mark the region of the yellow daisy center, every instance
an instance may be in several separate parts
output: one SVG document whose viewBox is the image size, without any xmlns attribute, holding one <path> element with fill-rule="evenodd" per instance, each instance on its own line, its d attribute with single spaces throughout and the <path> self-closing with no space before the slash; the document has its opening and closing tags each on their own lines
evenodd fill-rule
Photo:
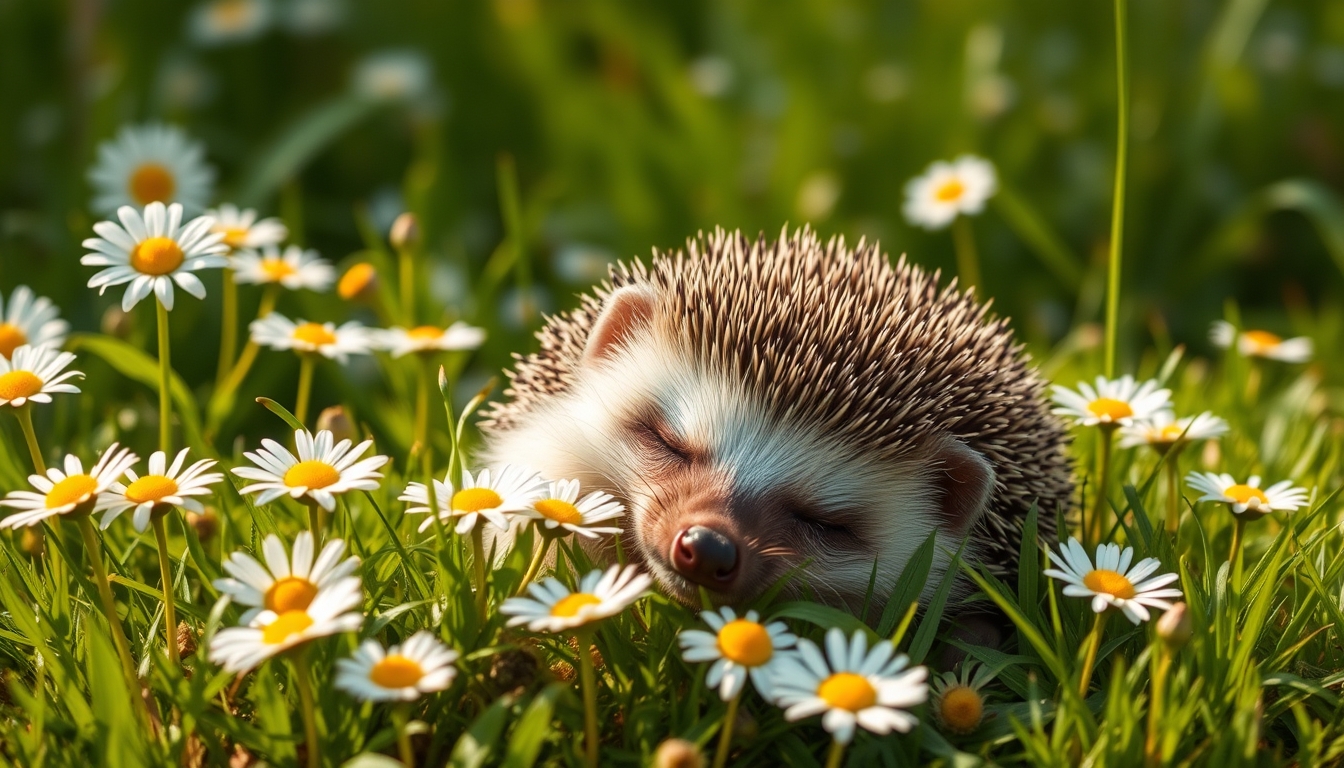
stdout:
<svg viewBox="0 0 1344 768">
<path fill-rule="evenodd" d="M 179 268 L 184 260 L 184 252 L 174 239 L 156 236 L 148 238 L 137 245 L 130 254 L 130 265 L 142 274 L 157 276 L 169 274 Z"/>
<path fill-rule="evenodd" d="M 48 510 L 68 505 L 82 503 L 97 489 L 97 481 L 91 476 L 84 474 L 71 475 L 56 483 L 52 489 L 46 494 L 45 505 Z"/>
<path fill-rule="evenodd" d="M 467 488 L 455 493 L 451 500 L 451 506 L 454 511 L 461 513 L 473 513 L 488 509 L 492 509 L 503 504 L 503 499 L 497 492 L 489 488 L 477 487 L 479 488 Z"/>
<path fill-rule="evenodd" d="M 309 322 L 296 327 L 293 333 L 293 338 L 317 347 L 336 343 L 337 339 L 335 335 L 321 324 Z"/>
<path fill-rule="evenodd" d="M 417 684 L 423 676 L 423 670 L 420 664 L 416 661 L 400 654 L 394 654 L 386 657 L 375 664 L 370 671 L 369 678 L 372 682 L 384 688 L 395 689 L 408 687 Z"/>
<path fill-rule="evenodd" d="M 28 342 L 26 335 L 19 327 L 9 323 L 0 323 L 0 356 L 9 359 L 16 348 Z"/>
<path fill-rule="evenodd" d="M 965 191 L 965 186 L 959 179 L 950 179 L 937 188 L 934 194 L 935 198 L 940 202 L 948 203 L 953 202 L 961 198 Z"/>
<path fill-rule="evenodd" d="M 1154 437 L 1155 441 L 1162 442 L 1174 442 L 1180 439 L 1186 432 L 1185 428 L 1176 424 L 1169 424 L 1157 431 Z"/>
<path fill-rule="evenodd" d="M 1097 569 L 1089 572 L 1083 578 L 1084 585 L 1096 593 L 1108 594 L 1119 599 L 1132 599 L 1136 594 L 1134 587 L 1130 580 L 1118 572 L 1107 569 Z"/>
<path fill-rule="evenodd" d="M 15 370 L 0 375 L 0 398 L 7 401 L 30 397 L 40 392 L 44 382 L 37 375 L 25 370 Z"/>
<path fill-rule="evenodd" d="M 852 712 L 858 712 L 874 705 L 877 700 L 877 692 L 874 686 L 863 676 L 849 672 L 840 672 L 831 675 L 820 684 L 816 694 L 831 707 Z"/>
<path fill-rule="evenodd" d="M 223 235 L 223 243 L 233 249 L 237 249 L 243 247 L 246 243 L 249 232 L 248 228 L 242 227 L 220 227 L 216 226 L 214 231 Z"/>
<path fill-rule="evenodd" d="M 1243 484 L 1236 484 L 1225 490 L 1224 494 L 1238 503 L 1250 505 L 1255 505 L 1255 503 L 1262 505 L 1268 504 L 1268 497 L 1262 490 Z"/>
<path fill-rule="evenodd" d="M 534 509 L 549 519 L 561 524 L 577 525 L 583 523 L 583 516 L 576 506 L 566 501 L 559 499 L 550 498 L 541 500 L 534 504 Z"/>
<path fill-rule="evenodd" d="M 1135 414 L 1129 403 L 1116 399 L 1104 397 L 1099 397 L 1088 404 L 1088 410 L 1102 422 L 1107 423 L 1116 422 L 1122 419 L 1131 417 Z"/>
<path fill-rule="evenodd" d="M 268 645 L 275 645 L 283 643 L 291 637 L 304 631 L 313 625 L 314 621 L 304 610 L 290 610 L 279 614 L 277 618 L 263 629 L 263 642 Z"/>
<path fill-rule="evenodd" d="M 412 329 L 407 332 L 407 336 L 413 340 L 418 341 L 434 341 L 439 339 L 443 336 L 444 331 L 436 326 L 424 325 Z"/>
<path fill-rule="evenodd" d="M 151 162 L 140 165 L 131 174 L 128 185 L 131 196 L 141 207 L 153 202 L 170 202 L 175 191 L 176 183 L 171 171 L 161 164 Z"/>
<path fill-rule="evenodd" d="M 945 727 L 955 733 L 968 733 L 978 727 L 983 717 L 983 700 L 979 693 L 971 687 L 963 685 L 957 685 L 945 691 L 939 700 L 938 707 L 939 718 Z"/>
<path fill-rule="evenodd" d="M 1279 346 L 1282 342 L 1282 338 L 1274 333 L 1258 330 L 1243 331 L 1242 337 L 1253 351 L 1258 352 L 1264 352 Z"/>
<path fill-rule="evenodd" d="M 271 281 L 278 282 L 284 278 L 296 273 L 297 269 L 288 262 L 282 259 L 264 259 L 261 263 L 261 268 L 266 274 Z"/>
<path fill-rule="evenodd" d="M 126 489 L 124 494 L 126 499 L 137 504 L 148 502 L 158 502 L 166 497 L 176 494 L 180 488 L 174 479 L 161 475 L 146 475 L 131 483 Z"/>
<path fill-rule="evenodd" d="M 726 624 L 717 634 L 717 645 L 724 657 L 731 661 L 750 667 L 761 666 L 773 657 L 773 643 L 767 630 L 759 623 L 743 619 L 737 619 Z"/>
<path fill-rule="evenodd" d="M 365 263 L 357 263 L 348 269 L 340 280 L 337 287 L 339 296 L 344 299 L 349 300 L 361 294 L 372 285 L 376 277 L 376 272 L 372 265 Z"/>
<path fill-rule="evenodd" d="M 268 588 L 264 596 L 264 607 L 279 614 L 298 611 L 305 611 L 318 593 L 318 587 L 306 579 L 293 576 L 289 576 L 277 580 Z"/>
<path fill-rule="evenodd" d="M 211 9 L 210 16 L 212 24 L 220 31 L 229 32 L 238 30 L 245 26 L 251 15 L 249 0 L 217 0 Z"/>
<path fill-rule="evenodd" d="M 288 487 L 305 487 L 311 489 L 321 489 L 336 483 L 340 478 L 340 473 L 328 463 L 318 460 L 309 460 L 299 462 L 288 469 L 285 474 L 283 480 Z"/>
<path fill-rule="evenodd" d="M 552 616 L 568 618 L 573 617 L 584 607 L 600 604 L 601 600 L 594 595 L 587 593 L 575 593 L 562 598 L 553 604 L 550 612 Z"/>
</svg>

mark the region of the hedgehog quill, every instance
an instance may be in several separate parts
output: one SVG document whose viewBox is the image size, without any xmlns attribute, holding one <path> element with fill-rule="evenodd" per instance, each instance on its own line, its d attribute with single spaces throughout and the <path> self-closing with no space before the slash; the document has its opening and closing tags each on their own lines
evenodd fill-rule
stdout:
<svg viewBox="0 0 1344 768">
<path fill-rule="evenodd" d="M 540 351 L 518 358 L 504 402 L 494 404 L 483 422 L 487 459 L 527 464 L 547 476 L 573 478 L 625 501 L 631 513 L 622 542 L 627 553 L 647 566 L 665 592 L 692 605 L 704 586 L 718 603 L 750 601 L 793 568 L 806 563 L 801 579 L 821 601 L 858 609 L 877 563 L 876 592 L 880 604 L 917 547 L 935 530 L 940 544 L 924 596 L 928 597 L 949 565 L 948 551 L 965 541 L 965 556 L 1002 575 L 1016 572 L 1023 520 L 1034 502 L 1041 506 L 1042 541 L 1053 535 L 1055 515 L 1073 492 L 1064 429 L 1043 398 L 1044 385 L 1004 321 L 971 295 L 900 259 L 894 263 L 876 246 L 833 238 L 823 243 L 807 228 L 770 240 L 720 230 L 691 239 L 683 250 L 655 253 L 649 264 L 624 262 L 573 311 L 551 318 L 539 333 Z"/>
</svg>

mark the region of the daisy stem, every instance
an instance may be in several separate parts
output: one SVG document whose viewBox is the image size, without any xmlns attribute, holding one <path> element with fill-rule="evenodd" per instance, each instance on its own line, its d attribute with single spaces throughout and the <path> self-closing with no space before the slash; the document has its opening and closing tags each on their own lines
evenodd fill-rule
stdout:
<svg viewBox="0 0 1344 768">
<path fill-rule="evenodd" d="M 1232 566 L 1232 585 L 1234 590 L 1238 590 L 1241 584 L 1243 565 L 1242 538 L 1245 521 L 1238 516 L 1235 520 L 1229 555 L 1229 562 Z"/>
<path fill-rule="evenodd" d="M 171 422 L 170 373 L 171 368 L 170 353 L 169 321 L 168 312 L 161 301 L 155 301 L 156 308 L 158 335 L 159 381 L 160 449 L 167 454 L 171 448 Z"/>
<path fill-rule="evenodd" d="M 484 622 L 488 599 L 486 579 L 486 558 L 483 540 L 483 533 L 484 519 L 478 519 L 471 531 L 471 539 L 473 551 L 473 563 L 477 593 L 476 594 L 477 611 Z"/>
<path fill-rule="evenodd" d="M 155 514 L 151 513 L 158 551 L 158 556 L 161 573 L 164 604 L 165 630 L 166 645 L 170 664 L 174 667 L 180 664 L 178 645 L 175 638 L 177 623 L 173 591 L 171 561 L 168 550 L 168 541 L 165 521 L 168 514 Z"/>
<path fill-rule="evenodd" d="M 233 279 L 234 271 L 227 267 L 223 269 L 221 330 L 220 353 L 217 367 L 216 388 L 221 388 L 227 380 L 237 352 L 237 317 L 238 309 L 237 286 Z"/>
<path fill-rule="evenodd" d="M 1156 766 L 1161 764 L 1158 737 L 1159 724 L 1162 720 L 1162 712 L 1165 702 L 1165 684 L 1171 661 L 1171 653 L 1164 644 L 1159 643 L 1153 666 L 1145 748 L 1147 765 Z"/>
<path fill-rule="evenodd" d="M 414 421 L 413 443 L 425 458 L 429 456 L 429 446 L 427 437 L 429 412 L 429 395 L 431 371 L 424 356 L 416 354 L 416 360 L 417 385 Z M 426 467 L 430 462 L 426 461 Z"/>
<path fill-rule="evenodd" d="M 26 405 L 13 409 L 14 413 L 21 426 L 36 474 L 45 474 L 47 470 L 33 426 L 31 412 L 31 406 Z"/>
<path fill-rule="evenodd" d="M 1115 0 L 1117 89 L 1118 111 L 1116 168 L 1115 172 L 1106 304 L 1106 327 L 1104 372 L 1109 379 L 1114 377 L 1116 368 L 1119 301 L 1123 244 L 1129 114 L 1126 52 L 1127 44 L 1127 0 Z"/>
<path fill-rule="evenodd" d="M 845 748 L 845 745 L 837 739 L 833 740 L 827 757 L 826 768 L 839 768 Z"/>
<path fill-rule="evenodd" d="M 306 424 L 306 418 L 309 407 L 309 403 L 316 360 L 313 354 L 302 354 L 295 410 L 295 417 L 299 423 Z"/>
<path fill-rule="evenodd" d="M 128 642 L 117 614 L 116 603 L 102 562 L 100 546 L 89 515 L 78 515 L 78 524 L 94 573 L 94 579 L 117 653 L 121 661 L 125 678 L 132 700 L 132 706 L 143 713 L 147 720 L 152 721 L 148 713 L 147 706 L 140 694 L 140 686 Z"/>
<path fill-rule="evenodd" d="M 401 704 L 394 708 L 391 715 L 396 735 L 399 755 L 402 763 L 409 768 L 415 768 L 415 758 L 407 725 L 409 716 L 409 704 Z"/>
<path fill-rule="evenodd" d="M 964 290 L 968 288 L 978 288 L 981 280 L 979 268 L 978 257 L 974 236 L 969 217 L 965 216 L 957 216 L 952 227 L 960 289 Z"/>
<path fill-rule="evenodd" d="M 1166 523 L 1167 532 L 1174 537 L 1178 534 L 1180 513 L 1180 506 L 1181 500 L 1179 486 L 1179 470 L 1177 457 L 1173 455 L 1169 458 L 1166 469 L 1168 485 L 1168 511 Z"/>
<path fill-rule="evenodd" d="M 415 312 L 414 275 L 415 271 L 414 254 L 409 247 L 398 248 L 399 266 L 399 283 L 401 314 L 408 327 L 414 327 L 415 321 Z"/>
<path fill-rule="evenodd" d="M 728 707 L 724 717 L 713 763 L 713 768 L 723 768 L 726 763 L 731 742 L 733 728 L 735 723 L 738 708 L 743 691 L 739 691 L 728 703 Z"/>
<path fill-rule="evenodd" d="M 315 542 L 321 542 L 321 518 L 319 506 L 315 503 L 311 503 L 305 498 L 304 503 L 308 510 L 310 530 L 313 536 Z"/>
<path fill-rule="evenodd" d="M 1106 621 L 1109 615 L 1109 609 L 1095 614 L 1093 626 L 1087 640 L 1086 654 L 1080 671 L 1079 692 L 1080 698 L 1086 699 L 1103 632 Z"/>
<path fill-rule="evenodd" d="M 249 340 L 235 365 L 229 370 L 228 375 L 212 400 L 220 394 L 230 394 L 238 389 L 254 363 L 260 348 L 256 342 L 249 336 Z M 267 286 L 262 295 L 257 315 L 258 320 L 271 314 L 278 298 L 278 284 L 272 284 Z"/>
<path fill-rule="evenodd" d="M 1085 538 L 1089 548 L 1097 546 L 1101 541 L 1106 528 L 1105 523 L 1107 504 L 1107 488 L 1109 480 L 1114 427 L 1102 424 L 1098 429 L 1099 451 L 1096 492 L 1092 513 L 1085 527 Z"/>
<path fill-rule="evenodd" d="M 316 722 L 316 718 L 310 666 L 306 649 L 294 656 L 293 660 L 300 699 L 305 732 L 307 759 L 307 768 L 319 768 L 320 762 Z"/>
<path fill-rule="evenodd" d="M 585 712 L 585 747 L 586 761 L 590 768 L 598 768 L 598 744 L 599 734 L 597 720 L 596 687 L 595 673 L 591 653 L 591 638 L 588 633 L 582 632 L 577 635 L 577 648 L 580 671 L 580 681 Z"/>
<path fill-rule="evenodd" d="M 515 594 L 520 596 L 524 593 L 527 587 L 536 577 L 543 563 L 553 538 L 542 533 L 540 542 Z"/>
</svg>

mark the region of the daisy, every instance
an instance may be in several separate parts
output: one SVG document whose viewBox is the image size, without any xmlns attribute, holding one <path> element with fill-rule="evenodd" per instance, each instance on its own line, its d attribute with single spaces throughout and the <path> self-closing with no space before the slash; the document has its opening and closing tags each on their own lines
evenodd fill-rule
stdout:
<svg viewBox="0 0 1344 768">
<path fill-rule="evenodd" d="M 329 541 L 314 561 L 314 537 L 310 531 L 302 531 L 295 538 L 292 555 L 287 554 L 281 539 L 275 534 L 268 535 L 263 542 L 262 549 L 265 565 L 243 551 L 234 552 L 222 566 L 231 577 L 216 580 L 213 584 L 215 588 L 237 602 L 250 607 L 241 617 L 241 624 L 251 624 L 264 611 L 283 614 L 289 611 L 307 609 L 319 593 L 347 581 L 359 582 L 358 577 L 352 576 L 360 561 L 356 556 L 342 560 L 346 545 L 340 538 Z"/>
<path fill-rule="evenodd" d="M 306 289 L 321 292 L 328 290 L 335 280 L 335 272 L 330 263 L 319 257 L 316 251 L 291 245 L 282 252 L 274 245 L 267 245 L 260 254 L 253 251 L 242 251 L 233 257 L 234 281 L 240 284 L 262 284 L 277 283 L 290 290 Z"/>
<path fill-rule="evenodd" d="M 1130 567 L 1134 552 L 1132 547 L 1121 548 L 1113 542 L 1097 546 L 1095 567 L 1078 539 L 1071 538 L 1060 546 L 1060 553 L 1049 551 L 1049 558 L 1058 568 L 1045 569 L 1044 575 L 1066 582 L 1063 594 L 1076 597 L 1090 597 L 1093 612 L 1101 613 L 1109 608 L 1119 609 L 1135 625 L 1150 618 L 1148 607 L 1166 611 L 1172 605 L 1165 598 L 1181 597 L 1181 590 L 1174 588 L 1163 588 L 1179 579 L 1178 574 L 1168 573 L 1150 577 L 1162 564 L 1157 558 L 1147 558 Z"/>
<path fill-rule="evenodd" d="M 1209 501 L 1227 504 L 1234 515 L 1255 519 L 1275 511 L 1295 511 L 1307 504 L 1307 490 L 1293 485 L 1291 481 L 1281 481 L 1265 489 L 1260 489 L 1261 477 L 1252 475 L 1245 483 L 1239 483 L 1231 474 L 1222 474 L 1191 472 L 1186 479 L 1187 484 L 1204 494 L 1197 501 Z"/>
<path fill-rule="evenodd" d="M 1259 357 L 1293 363 L 1303 363 L 1309 361 L 1313 354 L 1313 341 L 1308 337 L 1298 337 L 1285 339 L 1273 333 L 1261 330 L 1249 330 L 1238 333 L 1236 328 L 1230 323 L 1221 320 L 1213 322 L 1210 333 L 1210 339 L 1217 346 L 1225 349 L 1230 348 L 1235 340 L 1238 351 L 1243 355 L 1249 357 Z"/>
<path fill-rule="evenodd" d="M 255 482 L 241 489 L 240 493 L 257 493 L 255 504 L 263 505 L 287 495 L 294 499 L 316 504 L 329 512 L 335 508 L 335 495 L 354 490 L 376 490 L 383 475 L 376 470 L 388 462 L 388 457 L 380 455 L 358 460 L 374 443 L 369 439 L 352 448 L 348 438 L 335 443 L 331 431 L 319 431 L 315 437 L 305 429 L 295 430 L 297 457 L 274 440 L 264 439 L 262 449 L 244 454 L 257 467 L 239 467 L 232 470 L 234 474 Z"/>
<path fill-rule="evenodd" d="M 212 196 L 214 170 L 204 163 L 204 147 L 175 126 L 149 124 L 123 127 L 116 139 L 104 142 L 98 147 L 99 159 L 88 175 L 96 193 L 92 206 L 98 213 L 111 214 L 128 205 L 140 207 L 155 203 L 179 203 L 191 211 L 203 210 Z"/>
<path fill-rule="evenodd" d="M 967 735 L 975 731 L 984 719 L 985 697 L 981 690 L 996 676 L 996 672 L 988 667 L 970 662 L 964 662 L 959 675 L 949 671 L 935 678 L 932 710 L 936 720 L 943 731 L 957 735 Z"/>
<path fill-rule="evenodd" d="M 506 626 L 526 625 L 528 630 L 534 632 L 557 632 L 577 629 L 621 612 L 644 594 L 652 584 L 652 580 L 647 574 L 639 573 L 637 566 L 612 565 L 607 571 L 595 570 L 583 577 L 577 591 L 571 591 L 554 577 L 527 587 L 532 597 L 514 597 L 507 600 L 499 607 L 502 613 L 511 617 Z"/>
<path fill-rule="evenodd" d="M 429 325 L 420 326 L 409 330 L 401 327 L 394 327 L 377 333 L 378 345 L 391 353 L 393 357 L 399 358 L 409 353 L 430 353 L 440 351 L 452 351 L 476 349 L 484 342 L 486 334 L 485 330 L 459 321 L 445 328 Z"/>
<path fill-rule="evenodd" d="M 430 89 L 432 76 L 430 64 L 423 54 L 413 50 L 387 50 L 370 55 L 358 64 L 352 77 L 354 90 L 365 97 L 382 101 L 407 101 L 423 96 Z"/>
<path fill-rule="evenodd" d="M 508 529 L 507 514 L 523 512 L 542 494 L 544 481 L 531 471 L 514 465 L 505 465 L 493 474 L 490 468 L 482 469 L 475 477 L 467 469 L 462 471 L 464 481 L 460 489 L 453 489 L 449 475 L 443 481 L 433 480 L 439 520 L 446 522 L 456 519 L 456 532 L 461 535 L 471 532 L 481 516 L 501 529 Z M 407 508 L 407 514 L 430 514 L 428 490 L 424 484 L 412 482 L 397 499 L 415 505 Z M 418 528 L 423 532 L 433 525 L 434 517 L 429 517 Z"/>
<path fill-rule="evenodd" d="M 420 630 L 400 645 L 395 645 L 385 650 L 376 640 L 366 639 L 350 658 L 338 660 L 335 686 L 364 701 L 412 701 L 424 694 L 445 690 L 451 685 L 456 674 L 454 663 L 460 654 L 445 645 L 429 631 Z"/>
<path fill-rule="evenodd" d="M 272 21 L 271 3 L 267 0 L 211 0 L 195 7 L 189 18 L 189 31 L 193 41 L 206 46 L 253 40 L 264 33 Z"/>
<path fill-rule="evenodd" d="M 927 699 L 927 670 L 923 667 L 907 668 L 910 660 L 903 654 L 897 654 L 892 643 L 881 641 L 869 651 L 867 635 L 857 630 L 848 641 L 841 629 L 831 628 L 825 636 L 825 656 L 811 640 L 799 639 L 796 650 L 782 655 L 774 669 L 773 696 L 777 705 L 785 708 L 785 718 L 791 722 L 822 713 L 822 724 L 838 744 L 849 744 L 858 725 L 874 733 L 909 732 L 919 721 L 906 710 Z"/>
<path fill-rule="evenodd" d="M 1159 388 L 1157 381 L 1149 380 L 1139 384 L 1129 374 L 1111 381 L 1103 376 L 1097 376 L 1095 389 L 1085 382 L 1079 382 L 1077 391 L 1054 384 L 1052 400 L 1060 407 L 1054 409 L 1054 413 L 1074 419 L 1076 424 L 1083 426 L 1128 426 L 1137 421 L 1150 419 L 1169 405 L 1170 390 Z"/>
<path fill-rule="evenodd" d="M 1171 410 L 1162 410 L 1147 419 L 1134 422 L 1120 429 L 1120 447 L 1127 448 L 1149 445 L 1162 453 L 1174 445 L 1206 440 L 1220 437 L 1229 431 L 1227 421 L 1206 411 L 1192 417 L 1176 418 Z"/>
<path fill-rule="evenodd" d="M 74 378 L 83 378 L 83 372 L 63 370 L 76 359 L 74 353 L 60 352 L 49 346 L 32 347 L 26 344 L 15 349 L 11 358 L 0 356 L 0 407 L 7 405 L 18 408 L 30 402 L 41 403 L 50 403 L 52 393 L 80 393 L 79 389 L 68 381 Z"/>
<path fill-rule="evenodd" d="M 182 227 L 183 206 L 177 202 L 167 206 L 157 201 L 145 206 L 143 214 L 130 206 L 122 206 L 117 212 L 121 225 L 106 220 L 94 225 L 94 230 L 101 237 L 85 239 L 82 246 L 93 251 L 80 258 L 83 265 L 106 267 L 89 280 L 88 287 L 99 289 L 100 295 L 109 287 L 130 283 L 122 300 L 122 309 L 127 312 L 141 300 L 154 293 L 167 311 L 174 306 L 174 283 L 198 299 L 205 297 L 205 287 L 193 272 L 203 269 L 225 267 L 229 263 L 223 255 L 228 249 L 221 241 L 222 235 L 210 232 L 212 221 L 209 217 L 197 217 Z"/>
<path fill-rule="evenodd" d="M 253 322 L 249 325 L 252 341 L 276 350 L 292 350 L 299 353 L 316 353 L 345 364 L 350 354 L 368 354 L 373 345 L 367 328 L 355 321 L 348 322 L 338 327 L 331 323 L 322 324 L 300 320 L 296 322 L 274 312 Z"/>
<path fill-rule="evenodd" d="M 717 687 L 723 701 L 732 700 L 741 693 L 748 675 L 759 693 L 768 699 L 771 695 L 771 662 L 777 658 L 777 652 L 792 647 L 797 640 L 783 622 L 760 623 L 757 611 L 749 611 L 740 619 L 732 608 L 726 606 L 714 611 L 704 611 L 700 615 L 713 631 L 690 629 L 679 632 L 678 640 L 683 650 L 683 660 L 692 663 L 713 661 L 706 678 L 706 684 L 712 688 Z"/>
<path fill-rule="evenodd" d="M 910 223 L 931 230 L 946 228 L 959 215 L 973 215 L 981 212 L 987 200 L 997 191 L 997 178 L 993 163 L 979 157 L 965 155 L 951 162 L 938 161 L 929 166 L 925 173 L 908 182 L 905 189 L 904 215 Z"/>
<path fill-rule="evenodd" d="M 266 609 L 257 614 L 248 626 L 239 626 L 222 629 L 214 635 L 209 646 L 209 659 L 231 673 L 241 673 L 252 669 L 273 656 L 310 640 L 335 634 L 358 631 L 363 623 L 361 581 L 356 577 L 340 580 L 316 593 L 304 608 L 295 607 L 280 611 Z"/>
<path fill-rule="evenodd" d="M 18 347 L 25 345 L 40 347 L 45 345 L 58 348 L 63 345 L 70 325 L 59 318 L 59 310 L 48 298 L 35 296 L 34 292 L 26 286 L 17 286 L 11 295 L 7 309 L 2 295 L 0 298 L 0 358 L 10 358 Z"/>
<path fill-rule="evenodd" d="M 550 483 L 543 498 L 539 498 L 517 513 L 518 517 L 539 521 L 547 534 L 558 533 L 558 528 L 593 539 L 597 538 L 599 534 L 620 534 L 622 529 L 615 527 L 604 527 L 595 525 L 624 515 L 625 507 L 609 494 L 599 491 L 593 492 L 578 500 L 580 485 L 578 480 L 558 480 Z"/>
<path fill-rule="evenodd" d="M 8 506 L 22 511 L 0 520 L 0 528 L 15 528 L 35 525 L 49 518 L 74 512 L 92 512 L 98 496 L 108 489 L 124 472 L 139 459 L 136 455 L 114 443 L 106 449 L 91 469 L 86 473 L 79 458 L 68 454 L 63 461 L 64 471 L 53 466 L 44 473 L 29 476 L 29 483 L 40 492 L 14 491 L 0 501 L 0 506 Z"/>
<path fill-rule="evenodd" d="M 143 532 L 151 521 L 151 512 L 161 504 L 181 508 L 200 514 L 205 510 L 202 504 L 192 497 L 210 495 L 212 491 L 209 486 L 221 482 L 225 477 L 219 472 L 206 472 L 217 463 L 211 459 L 202 459 L 183 470 L 189 449 L 184 448 L 176 456 L 171 467 L 167 466 L 166 454 L 162 451 L 155 451 L 149 459 L 148 474 L 141 476 L 129 467 L 124 474 L 130 484 L 115 483 L 100 497 L 96 509 L 105 511 L 101 519 L 101 528 L 105 529 L 126 510 L 133 509 L 133 525 L 137 531 Z"/>
<path fill-rule="evenodd" d="M 257 211 L 250 209 L 240 209 L 232 204 L 225 203 L 214 209 L 209 210 L 206 214 L 214 220 L 212 231 L 223 236 L 222 242 L 232 250 L 254 249 L 269 246 L 277 246 L 288 237 L 287 227 L 280 219 L 272 217 L 259 220 Z"/>
</svg>

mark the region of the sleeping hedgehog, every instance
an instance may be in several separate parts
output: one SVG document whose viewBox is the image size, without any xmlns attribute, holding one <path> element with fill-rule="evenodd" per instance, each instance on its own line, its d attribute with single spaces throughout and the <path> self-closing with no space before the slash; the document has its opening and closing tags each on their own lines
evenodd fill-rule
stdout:
<svg viewBox="0 0 1344 768">
<path fill-rule="evenodd" d="M 488 461 L 527 465 L 550 478 L 578 478 L 587 490 L 606 490 L 628 507 L 622 545 L 632 560 L 644 563 L 668 594 L 694 606 L 701 586 L 719 603 L 744 603 L 802 564 L 801 579 L 819 600 L 857 610 L 877 570 L 873 593 L 881 605 L 916 548 L 935 530 L 939 544 L 924 597 L 928 597 L 950 564 L 949 552 L 965 542 L 964 556 L 1003 576 L 1016 572 L 1023 521 L 1032 503 L 1039 503 L 1042 541 L 1053 533 L 1055 515 L 1073 491 L 1063 429 L 1042 398 L 1044 385 L 1004 321 L 987 315 L 989 306 L 901 259 L 892 267 L 886 254 L 862 241 L 851 251 L 839 237 L 823 243 L 807 228 L 773 241 L 720 231 L 690 240 L 684 251 L 654 254 L 651 263 L 614 264 L 609 278 L 571 312 L 551 318 L 539 332 L 540 351 L 518 359 L 505 402 L 493 404 L 482 422 Z"/>
</svg>

